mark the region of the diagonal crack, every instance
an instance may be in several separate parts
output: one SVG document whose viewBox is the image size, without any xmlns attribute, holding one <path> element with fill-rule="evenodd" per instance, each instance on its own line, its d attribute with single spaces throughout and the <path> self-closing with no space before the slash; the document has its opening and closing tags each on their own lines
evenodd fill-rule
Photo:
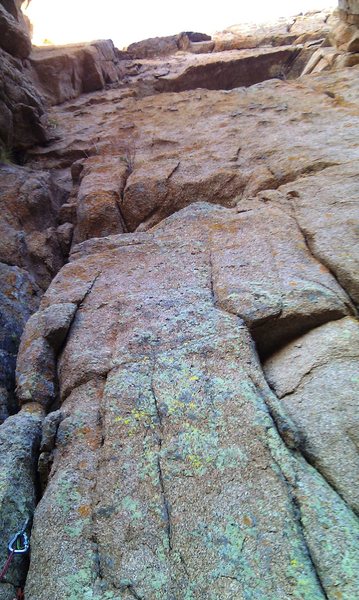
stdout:
<svg viewBox="0 0 359 600">
<path fill-rule="evenodd" d="M 130 585 L 127 585 L 125 589 L 127 589 L 133 597 L 137 600 L 144 600 L 143 597 L 138 594 L 135 589 L 133 585 L 129 584 Z"/>
<path fill-rule="evenodd" d="M 315 251 L 312 241 L 312 237 L 300 224 L 294 209 L 292 211 L 292 216 L 294 219 L 300 232 L 301 232 L 304 242 L 308 251 L 314 259 L 325 267 L 336 282 L 339 287 L 347 299 L 345 303 L 350 311 L 350 313 L 357 316 L 358 312 L 355 306 L 355 301 L 350 295 L 348 291 L 343 287 L 336 274 L 327 261 L 323 260 Z"/>
<path fill-rule="evenodd" d="M 166 181 L 170 180 L 171 178 L 174 174 L 179 168 L 181 163 L 179 162 L 181 161 L 178 161 L 174 168 L 172 170 L 166 178 Z"/>
</svg>

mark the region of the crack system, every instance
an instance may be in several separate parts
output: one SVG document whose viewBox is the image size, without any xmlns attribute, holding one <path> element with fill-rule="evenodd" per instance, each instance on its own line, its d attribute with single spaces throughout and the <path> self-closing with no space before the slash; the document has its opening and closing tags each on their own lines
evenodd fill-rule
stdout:
<svg viewBox="0 0 359 600">
<path fill-rule="evenodd" d="M 288 493 L 293 509 L 293 514 L 298 526 L 302 540 L 312 567 L 325 600 L 329 600 L 315 560 L 311 551 L 310 546 L 306 538 L 306 529 L 302 520 L 302 510 L 296 492 L 296 477 L 294 474 L 292 482 L 281 465 L 273 454 L 267 442 L 268 449 L 286 485 Z M 257 393 L 262 399 L 264 404 L 267 408 L 272 421 L 272 425 L 278 436 L 292 457 L 296 454 L 302 455 L 298 446 L 294 447 L 289 443 L 286 435 L 284 434 L 282 424 L 278 419 L 276 414 L 272 409 L 271 403 L 268 403 L 268 399 L 264 396 L 261 389 L 256 381 L 250 377 L 253 385 Z"/>
<path fill-rule="evenodd" d="M 352 509 L 341 495 L 314 464 L 308 460 L 303 441 L 300 436 L 294 424 L 289 417 L 285 414 L 280 401 L 270 386 L 263 371 L 258 355 L 257 356 L 258 367 L 266 385 L 260 384 L 260 377 L 247 371 L 247 374 L 253 385 L 257 394 L 262 400 L 267 409 L 274 428 L 283 444 L 287 449 L 291 456 L 299 455 L 306 462 L 313 467 L 320 477 L 322 477 L 328 486 L 344 503 L 347 508 L 352 512 Z M 269 447 L 268 448 L 286 484 L 293 508 L 294 517 L 298 525 L 302 540 L 322 593 L 325 600 L 329 600 L 325 587 L 320 574 L 319 569 L 306 537 L 306 528 L 302 519 L 302 509 L 296 491 L 296 476 L 293 477 L 294 482 L 286 475 L 285 471 L 272 453 Z M 211 252 L 210 255 L 210 288 L 214 306 L 217 308 L 217 301 L 215 296 L 213 278 L 213 266 Z M 220 309 L 232 316 L 234 314 L 224 309 Z M 269 388 L 267 393 L 264 386 Z"/>
</svg>

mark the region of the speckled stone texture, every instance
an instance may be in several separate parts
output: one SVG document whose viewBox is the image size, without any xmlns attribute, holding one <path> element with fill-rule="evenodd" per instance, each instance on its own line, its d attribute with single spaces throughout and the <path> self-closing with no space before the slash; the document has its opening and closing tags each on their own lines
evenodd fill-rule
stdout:
<svg viewBox="0 0 359 600">
<path fill-rule="evenodd" d="M 44 50 L 37 64 L 38 81 L 52 104 L 72 98 L 49 109 L 51 141 L 28 150 L 26 166 L 0 165 L 1 200 L 0 239 L 0 360 L 0 490 L 0 568 L 6 559 L 7 538 L 34 512 L 30 560 L 18 561 L 0 587 L 0 600 L 13 600 L 17 586 L 25 587 L 25 600 L 352 600 L 359 597 L 358 446 L 357 390 L 358 328 L 359 66 L 354 66 L 358 52 L 344 40 L 355 23 L 338 25 L 344 47 L 330 47 L 329 31 L 338 17 L 314 13 L 252 32 L 235 26 L 211 41 L 188 34 L 165 40 L 148 40 L 136 51 L 152 53 L 150 45 L 175 54 L 131 59 L 130 53 L 116 51 L 106 43 L 95 43 L 104 60 L 95 62 L 95 46 Z M 14 363 L 19 342 L 14 400 Z M 66 68 L 56 77 L 59 56 Z"/>
</svg>

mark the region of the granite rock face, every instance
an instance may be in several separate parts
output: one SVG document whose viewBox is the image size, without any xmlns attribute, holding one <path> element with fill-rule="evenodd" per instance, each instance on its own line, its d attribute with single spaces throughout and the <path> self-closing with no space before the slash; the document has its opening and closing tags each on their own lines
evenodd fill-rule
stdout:
<svg viewBox="0 0 359 600">
<path fill-rule="evenodd" d="M 110 186 L 107 166 L 100 184 L 103 161 L 114 162 L 113 178 L 118 178 L 116 199 L 126 228 L 130 231 L 149 228 L 177 210 L 197 201 L 216 203 L 231 207 L 263 190 L 276 189 L 284 184 L 299 180 L 316 182 L 316 177 L 339 164 L 336 177 L 340 177 L 341 164 L 350 164 L 357 156 L 357 132 L 356 97 L 358 93 L 357 66 L 337 73 L 324 73 L 290 82 L 276 79 L 246 88 L 241 87 L 228 91 L 192 90 L 188 92 L 157 94 L 143 98 L 134 96 L 135 90 L 110 90 L 75 100 L 52 109 L 52 117 L 57 123 L 58 139 L 50 145 L 31 150 L 30 163 L 45 168 L 70 169 L 75 161 L 92 159 L 88 166 L 98 164 L 97 183 L 99 189 Z M 78 212 L 82 218 L 91 219 L 92 207 L 84 205 L 82 193 L 78 196 L 79 179 L 78 166 L 73 166 L 72 173 L 74 187 L 65 218 L 75 221 Z M 101 196 L 102 209 L 115 214 L 114 197 L 112 193 Z M 122 170 L 127 165 L 126 182 L 123 190 Z M 354 183 L 351 188 L 355 198 L 356 192 Z M 120 225 L 117 215 L 113 223 Z M 102 235 L 97 227 L 95 236 Z M 348 187 L 354 178 L 348 177 Z M 334 195 L 341 188 L 339 182 Z M 90 212 L 85 218 L 83 210 Z"/>
<path fill-rule="evenodd" d="M 147 233 L 114 236 L 87 241 L 75 248 L 71 263 L 62 269 L 44 296 L 38 318 L 55 305 L 69 303 L 78 307 L 56 370 L 64 417 L 58 427 L 49 482 L 36 514 L 26 596 L 43 600 L 50 584 L 55 597 L 71 598 L 81 593 L 100 598 L 129 598 L 133 596 L 152 598 L 184 597 L 243 598 L 254 585 L 257 597 L 284 598 L 296 595 L 302 598 L 335 598 L 338 588 L 344 599 L 356 594 L 358 583 L 338 558 L 339 547 L 346 551 L 346 561 L 356 564 L 358 523 L 352 510 L 327 481 L 325 471 L 314 469 L 304 458 L 309 452 L 309 441 L 266 384 L 248 331 L 266 321 L 267 333 L 274 329 L 287 339 L 286 313 L 279 319 L 268 294 L 258 296 L 258 289 L 278 294 L 278 282 L 265 261 L 260 282 L 253 263 L 248 263 L 250 244 L 262 261 L 266 256 L 253 232 L 263 223 L 278 220 L 276 235 L 268 231 L 269 238 L 279 243 L 269 251 L 272 262 L 280 250 L 275 276 L 284 282 L 280 294 L 290 323 L 294 316 L 305 331 L 309 314 L 313 320 L 309 327 L 328 321 L 353 313 L 353 308 L 332 275 L 317 262 L 291 227 L 289 220 L 266 206 L 246 213 L 199 203 L 177 213 Z M 37 381 L 45 371 L 35 355 L 33 359 L 27 354 L 26 367 Z M 289 242 L 288 256 L 298 248 L 298 258 L 280 269 L 287 261 L 280 227 Z M 19 379 L 24 374 L 21 361 L 26 357 L 20 350 Z M 29 325 L 22 343 L 28 348 Z M 49 564 L 48 570 L 38 570 L 37 564 Z M 63 523 L 60 538 L 55 524 Z M 52 550 L 51 565 L 47 559 L 49 546 Z M 228 290 L 230 286 L 232 306 L 228 306 Z M 35 389 L 32 400 L 41 396 Z"/>
<path fill-rule="evenodd" d="M 0 600 L 12 600 L 24 591 L 26 600 L 289 600 L 352 600 L 359 596 L 358 446 L 357 389 L 358 330 L 359 66 L 338 68 L 357 52 L 330 46 L 329 29 L 340 27 L 337 17 L 314 13 L 254 33 L 234 27 L 214 38 L 191 32 L 134 45 L 126 52 L 117 52 L 108 42 L 33 51 L 27 68 L 47 99 L 51 139 L 28 149 L 25 166 L 1 165 L 0 285 L 0 417 L 0 569 L 5 562 L 8 539 L 33 515 L 30 560 L 17 558 L 0 585 Z M 1 2 L 13 18 L 18 3 Z"/>
</svg>

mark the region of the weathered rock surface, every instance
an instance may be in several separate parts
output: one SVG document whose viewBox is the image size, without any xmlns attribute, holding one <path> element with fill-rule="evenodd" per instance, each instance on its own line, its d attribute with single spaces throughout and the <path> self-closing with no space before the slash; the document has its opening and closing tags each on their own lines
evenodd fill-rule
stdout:
<svg viewBox="0 0 359 600">
<path fill-rule="evenodd" d="M 23 61 L 31 52 L 31 42 L 25 21 L 21 11 L 21 2 L 13 0 L 1 0 L 0 5 L 0 161 L 11 157 L 11 150 L 22 150 L 37 143 L 44 143 L 47 138 L 43 121 L 44 109 L 42 99 L 33 84 L 24 71 Z"/>
<path fill-rule="evenodd" d="M 0 263 L 0 380 L 0 423 L 12 413 L 16 412 L 17 404 L 13 395 L 15 380 L 15 369 L 17 353 L 21 335 L 25 325 L 31 314 L 35 312 L 39 305 L 41 294 L 41 290 L 27 271 L 18 267 Z"/>
<path fill-rule="evenodd" d="M 138 59 L 151 58 L 157 56 L 164 56 L 173 54 L 179 50 L 178 42 L 179 36 L 177 35 L 170 36 L 151 38 L 130 44 L 127 49 L 128 54 L 134 59 Z"/>
<path fill-rule="evenodd" d="M 26 326 L 26 330 L 21 342 L 17 366 L 17 387 L 16 391 L 19 401 L 23 404 L 34 401 L 46 408 L 51 408 L 56 398 L 57 387 L 56 372 L 56 358 L 63 344 L 77 309 L 77 304 L 69 302 L 65 303 L 53 304 L 46 309 L 38 312 L 31 317 Z"/>
<path fill-rule="evenodd" d="M 304 42 L 323 41 L 330 32 L 334 19 L 330 11 L 316 11 L 303 15 L 294 16 L 288 19 L 282 18 L 276 22 L 269 25 L 242 24 L 234 25 L 221 32 L 214 35 L 215 47 L 215 51 L 252 48 L 256 48 L 262 46 L 282 46 L 292 44 L 301 44 Z"/>
<path fill-rule="evenodd" d="M 5 148 L 4 156 L 14 148 L 19 150 L 27 148 L 37 143 L 43 143 L 47 140 L 46 130 L 42 121 L 44 110 L 42 99 L 32 83 L 25 73 L 21 61 L 0 49 L 0 136 L 2 155 L 1 160 L 3 160 L 3 153 Z"/>
<path fill-rule="evenodd" d="M 129 155 L 126 155 L 126 148 L 121 155 L 118 148 L 110 155 L 99 157 L 95 156 L 84 161 L 80 176 L 80 181 L 76 206 L 76 227 L 74 233 L 74 242 L 77 243 L 93 237 L 104 236 L 124 232 L 125 226 L 120 210 L 120 205 L 129 172 L 131 168 Z"/>
<path fill-rule="evenodd" d="M 57 214 L 64 198 L 61 191 L 53 181 L 50 174 L 16 166 L 1 164 L 0 169 L 1 201 L 2 218 L 1 223 L 0 260 L 9 265 L 14 265 L 26 269 L 32 273 L 37 283 L 45 290 L 64 261 L 56 232 L 57 220 Z"/>
<path fill-rule="evenodd" d="M 358 187 L 357 181 L 359 164 L 357 159 L 339 166 L 329 167 L 323 171 L 300 178 L 293 182 L 280 187 L 275 191 L 269 191 L 258 195 L 263 202 L 272 202 L 290 213 L 294 217 L 304 236 L 306 244 L 311 253 L 322 262 L 336 278 L 357 306 L 359 305 L 359 263 L 357 217 Z"/>
<path fill-rule="evenodd" d="M 106 84 L 118 82 L 119 78 L 118 60 L 114 46 L 111 40 L 102 40 L 84 44 L 76 44 L 63 46 L 43 47 L 34 48 L 29 59 L 31 76 L 43 96 L 52 104 L 58 104 L 81 94 L 103 89 Z"/>
<path fill-rule="evenodd" d="M 358 0 L 338 0 L 339 8 L 339 12 L 341 19 L 349 24 L 354 24 L 359 25 L 359 4 Z"/>
<path fill-rule="evenodd" d="M 243 597 L 255 580 L 257 597 L 284 598 L 296 593 L 303 598 L 323 598 L 323 589 L 333 598 L 339 578 L 343 597 L 349 598 L 358 586 L 330 550 L 332 536 L 347 549 L 351 561 L 355 561 L 355 517 L 321 477 L 306 464 L 296 450 L 287 450 L 267 412 L 275 415 L 287 445 L 296 448 L 296 435 L 264 382 L 243 321 L 225 308 L 226 293 L 218 280 L 231 270 L 227 252 L 232 253 L 233 266 L 239 263 L 233 254 L 237 237 L 240 249 L 250 215 L 204 204 L 185 209 L 149 233 L 89 240 L 77 248 L 72 262 L 61 270 L 42 300 L 42 312 L 55 303 L 80 303 L 57 368 L 65 418 L 59 424 L 50 481 L 37 511 L 32 550 L 33 564 L 27 582 L 27 597 L 41 600 L 55 568 L 58 577 L 51 584 L 55 597 L 71 598 L 82 592 L 100 598 L 161 597 Z M 300 302 L 308 315 L 331 302 L 337 307 L 339 288 L 329 273 L 323 273 L 309 254 L 302 259 L 300 291 L 294 296 L 290 285 L 284 303 L 298 312 Z M 311 280 L 325 278 L 322 296 L 312 289 L 308 297 L 303 280 L 303 267 Z M 36 564 L 45 564 L 44 541 L 53 549 L 49 571 L 38 571 Z M 270 313 L 266 319 L 285 333 L 285 327 Z M 284 220 L 283 229 L 296 247 L 298 243 Z M 245 306 L 246 290 L 238 292 L 238 305 Z M 301 522 L 292 503 L 292 493 L 300 505 Z M 54 524 L 62 523 L 62 537 L 54 534 Z M 231 233 L 232 247 L 226 251 L 226 238 Z M 255 299 L 257 278 L 255 274 L 251 292 Z M 254 249 L 259 243 L 247 228 Z M 264 279 L 270 283 L 272 276 L 265 268 Z M 36 362 L 32 364 L 32 373 L 38 374 Z M 343 295 L 342 313 L 347 312 Z M 318 553 L 320 544 L 327 550 Z M 346 530 L 347 521 L 354 529 Z"/>
<path fill-rule="evenodd" d="M 196 53 L 202 53 L 211 52 L 215 45 L 210 36 L 202 33 L 194 32 L 183 32 L 176 35 L 152 38 L 130 44 L 127 49 L 127 55 L 133 59 L 144 59 L 162 56 L 168 56 L 173 54 L 180 50 Z M 124 52 L 122 56 L 127 56 Z"/>
<path fill-rule="evenodd" d="M 31 48 L 31 41 L 29 37 L 28 32 L 24 30 L 23 23 L 19 22 L 17 16 L 13 16 L 7 9 L 3 2 L 0 5 L 0 47 L 7 52 L 12 55 L 19 58 L 25 58 L 30 54 Z"/>
</svg>

